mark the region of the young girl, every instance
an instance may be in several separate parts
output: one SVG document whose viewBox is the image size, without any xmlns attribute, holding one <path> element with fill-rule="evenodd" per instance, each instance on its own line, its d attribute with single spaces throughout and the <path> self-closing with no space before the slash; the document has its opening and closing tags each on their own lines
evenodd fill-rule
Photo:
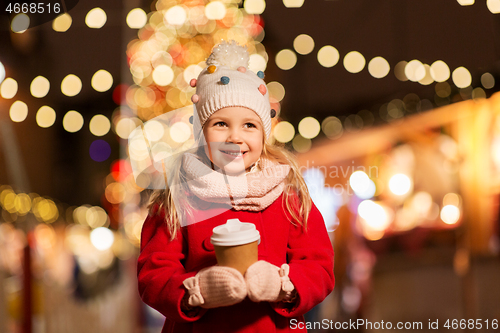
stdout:
<svg viewBox="0 0 500 333">
<path fill-rule="evenodd" d="M 267 141 L 271 132 L 271 119 L 277 115 L 270 107 L 269 96 L 261 72 L 256 74 L 248 69 L 248 54 L 245 48 L 234 43 L 221 42 L 206 61 L 208 65 L 191 84 L 197 88 L 192 100 L 196 107 L 194 133 L 200 142 L 205 141 L 194 153 L 185 153 L 172 174 L 176 179 L 169 183 L 179 185 L 153 192 L 149 206 L 149 214 L 144 223 L 141 240 L 141 251 L 138 261 L 138 280 L 140 294 L 144 302 L 157 310 L 167 318 L 162 332 L 273 332 L 306 331 L 303 315 L 324 299 L 334 288 L 333 251 L 322 216 L 312 202 L 293 155 L 283 148 L 272 145 Z M 210 241 L 213 228 L 235 218 L 255 225 L 261 238 L 258 248 L 259 261 L 249 267 L 243 276 L 237 269 L 217 265 L 214 248 Z"/>
</svg>

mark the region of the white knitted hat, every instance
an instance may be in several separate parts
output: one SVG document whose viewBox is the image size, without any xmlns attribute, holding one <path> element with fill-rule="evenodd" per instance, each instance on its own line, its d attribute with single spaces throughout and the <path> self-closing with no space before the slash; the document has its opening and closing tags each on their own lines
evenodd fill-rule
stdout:
<svg viewBox="0 0 500 333">
<path fill-rule="evenodd" d="M 269 138 L 271 130 L 271 118 L 276 115 L 275 110 L 271 110 L 268 91 L 264 80 L 264 74 L 261 70 L 256 74 L 248 68 L 249 56 L 245 47 L 239 45 L 234 41 L 223 41 L 215 47 L 206 62 L 207 66 L 200 74 L 197 80 L 192 78 L 190 85 L 196 88 L 196 94 L 191 97 L 200 122 L 193 121 L 194 133 L 199 133 L 204 124 L 211 115 L 222 108 L 230 106 L 237 106 L 246 107 L 254 111 L 261 119 L 266 137 Z"/>
</svg>

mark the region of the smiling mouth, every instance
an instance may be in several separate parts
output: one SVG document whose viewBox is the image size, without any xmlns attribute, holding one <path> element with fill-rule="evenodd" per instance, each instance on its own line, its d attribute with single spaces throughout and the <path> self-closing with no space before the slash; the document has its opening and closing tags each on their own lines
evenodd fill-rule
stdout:
<svg viewBox="0 0 500 333">
<path fill-rule="evenodd" d="M 219 150 L 223 153 L 230 156 L 237 157 L 242 156 L 247 153 L 247 151 L 243 152 L 237 151 L 223 150 Z"/>
</svg>

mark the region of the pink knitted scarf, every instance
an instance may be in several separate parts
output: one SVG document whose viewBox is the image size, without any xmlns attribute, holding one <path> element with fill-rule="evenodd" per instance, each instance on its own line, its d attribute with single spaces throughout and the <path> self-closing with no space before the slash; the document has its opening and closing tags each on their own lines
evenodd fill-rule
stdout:
<svg viewBox="0 0 500 333">
<path fill-rule="evenodd" d="M 284 189 L 285 185 L 285 180 L 290 170 L 290 166 L 286 164 L 280 164 L 271 160 L 262 158 L 258 161 L 261 170 L 250 172 L 240 176 L 229 176 L 213 170 L 202 162 L 193 154 L 189 153 L 185 153 L 183 159 L 183 166 L 187 179 L 188 187 L 194 195 L 205 201 L 219 203 L 229 204 L 236 210 L 261 211 L 270 205 L 280 196 Z"/>
</svg>

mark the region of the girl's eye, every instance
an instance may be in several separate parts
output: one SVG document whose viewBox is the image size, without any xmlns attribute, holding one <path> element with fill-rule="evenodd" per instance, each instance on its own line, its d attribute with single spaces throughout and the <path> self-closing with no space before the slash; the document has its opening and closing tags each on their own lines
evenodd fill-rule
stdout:
<svg viewBox="0 0 500 333">
<path fill-rule="evenodd" d="M 252 123 L 248 123 L 244 124 L 251 128 L 256 128 L 256 126 Z"/>
<path fill-rule="evenodd" d="M 219 127 L 226 125 L 225 122 L 218 122 L 213 125 Z"/>
</svg>

